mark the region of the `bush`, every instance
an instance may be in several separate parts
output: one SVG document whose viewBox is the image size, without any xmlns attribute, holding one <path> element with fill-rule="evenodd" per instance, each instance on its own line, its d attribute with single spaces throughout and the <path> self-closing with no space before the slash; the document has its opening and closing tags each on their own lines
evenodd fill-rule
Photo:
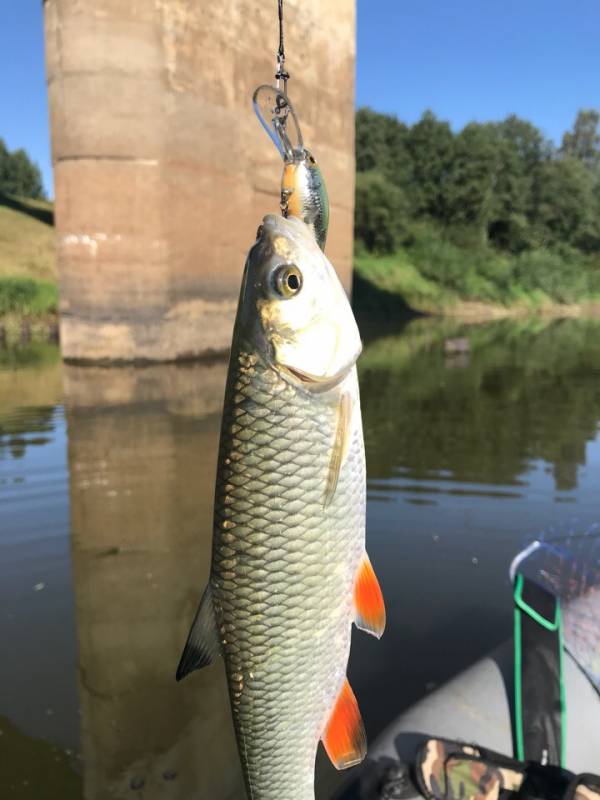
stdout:
<svg viewBox="0 0 600 800">
<path fill-rule="evenodd" d="M 521 254 L 515 262 L 515 281 L 527 291 L 539 290 L 560 303 L 571 303 L 587 297 L 596 296 L 600 293 L 600 271 L 579 253 L 563 247 L 563 252 L 555 250 L 537 250 Z"/>
<path fill-rule="evenodd" d="M 0 278 L 0 315 L 12 313 L 19 313 L 34 316 L 49 313 L 55 313 L 58 308 L 58 289 L 56 285 L 50 282 L 38 281 L 29 278 L 13 277 Z"/>
</svg>

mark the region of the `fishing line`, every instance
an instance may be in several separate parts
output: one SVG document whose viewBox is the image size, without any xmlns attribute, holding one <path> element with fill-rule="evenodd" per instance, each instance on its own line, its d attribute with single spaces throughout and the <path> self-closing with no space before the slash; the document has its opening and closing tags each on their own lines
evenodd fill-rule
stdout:
<svg viewBox="0 0 600 800">
<path fill-rule="evenodd" d="M 279 37 L 279 46 L 277 56 L 277 71 L 275 75 L 277 82 L 277 88 L 280 89 L 281 81 L 283 81 L 283 95 L 287 98 L 287 82 L 290 77 L 289 73 L 285 70 L 285 56 L 284 35 L 283 0 L 278 0 Z"/>
<path fill-rule="evenodd" d="M 279 42 L 276 54 L 276 86 L 271 86 L 264 84 L 256 89 L 253 96 L 253 107 L 261 124 L 275 145 L 283 159 L 287 163 L 293 160 L 295 153 L 303 153 L 304 149 L 303 141 L 299 123 L 287 93 L 287 85 L 290 75 L 285 65 L 284 0 L 278 0 Z M 287 132 L 288 124 L 292 133 Z"/>
</svg>

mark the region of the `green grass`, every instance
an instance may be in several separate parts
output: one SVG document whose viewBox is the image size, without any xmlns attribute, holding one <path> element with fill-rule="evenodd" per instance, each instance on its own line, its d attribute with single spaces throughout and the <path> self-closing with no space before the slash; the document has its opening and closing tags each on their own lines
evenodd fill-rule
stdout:
<svg viewBox="0 0 600 800">
<path fill-rule="evenodd" d="M 57 281 L 57 263 L 55 243 L 55 230 L 52 224 L 53 213 L 51 204 L 44 201 L 37 201 L 0 195 L 0 277 L 18 276 L 53 282 Z"/>
<path fill-rule="evenodd" d="M 400 299 L 411 308 L 418 311 L 442 313 L 463 301 L 534 309 L 554 303 L 569 303 L 600 298 L 600 258 L 592 259 L 566 247 L 559 251 L 538 249 L 511 256 L 489 247 L 466 244 L 458 237 L 458 232 L 444 231 L 427 222 L 414 223 L 405 245 L 392 255 L 380 256 L 366 252 L 357 244 L 355 261 L 357 294 L 363 293 L 370 313 L 378 313 L 381 305 L 390 300 Z M 42 318 L 56 313 L 58 308 L 57 267 L 52 203 L 0 195 L 0 318 Z"/>
<path fill-rule="evenodd" d="M 463 301 L 533 309 L 552 304 L 567 304 L 600 298 L 600 260 L 585 257 L 577 252 L 564 247 L 561 251 L 538 249 L 516 254 L 501 253 L 489 246 L 463 248 L 445 238 L 443 233 L 430 225 L 422 224 L 414 230 L 407 244 L 392 255 L 383 256 L 365 252 L 357 246 L 355 269 L 361 278 L 378 289 L 401 297 L 412 309 L 428 312 L 441 312 Z"/>
<path fill-rule="evenodd" d="M 38 318 L 57 313 L 58 306 L 57 265 L 53 219 L 53 206 L 49 202 L 0 195 L 0 318 L 30 317 Z"/>
<path fill-rule="evenodd" d="M 58 288 L 56 283 L 18 276 L 12 277 L 0 277 L 0 316 L 11 314 L 19 314 L 25 316 L 36 316 L 56 313 L 58 309 Z"/>
<path fill-rule="evenodd" d="M 427 303 L 437 304 L 443 301 L 445 296 L 450 299 L 450 293 L 446 292 L 441 285 L 423 276 L 415 265 L 411 263 L 410 256 L 406 251 L 399 251 L 392 255 L 380 256 L 364 253 L 355 255 L 355 269 L 364 278 L 386 292 L 400 295 L 408 300 L 418 304 Z"/>
</svg>

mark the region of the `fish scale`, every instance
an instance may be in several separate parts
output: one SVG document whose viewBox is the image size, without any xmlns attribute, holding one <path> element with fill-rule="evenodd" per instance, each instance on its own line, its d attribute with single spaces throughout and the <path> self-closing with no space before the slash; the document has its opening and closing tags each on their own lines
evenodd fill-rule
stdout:
<svg viewBox="0 0 600 800">
<path fill-rule="evenodd" d="M 365 474 L 360 412 L 356 409 L 350 444 L 333 499 L 325 506 L 324 495 L 341 391 L 350 391 L 359 402 L 355 367 L 340 385 L 319 394 L 291 384 L 249 347 L 233 348 L 225 400 L 215 500 L 215 523 L 211 580 L 215 613 L 224 651 L 234 723 L 250 800 L 312 800 L 316 747 L 345 678 L 353 616 L 353 585 L 364 547 Z"/>
</svg>

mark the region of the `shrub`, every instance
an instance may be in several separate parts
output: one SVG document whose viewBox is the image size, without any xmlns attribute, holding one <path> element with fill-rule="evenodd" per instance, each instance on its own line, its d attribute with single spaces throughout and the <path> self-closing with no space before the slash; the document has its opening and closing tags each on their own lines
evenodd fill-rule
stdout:
<svg viewBox="0 0 600 800">
<path fill-rule="evenodd" d="M 27 314 L 32 316 L 56 312 L 58 307 L 58 290 L 56 285 L 50 282 L 38 281 L 29 278 L 17 277 L 5 277 L 0 279 L 0 315 L 15 313 Z"/>
</svg>

